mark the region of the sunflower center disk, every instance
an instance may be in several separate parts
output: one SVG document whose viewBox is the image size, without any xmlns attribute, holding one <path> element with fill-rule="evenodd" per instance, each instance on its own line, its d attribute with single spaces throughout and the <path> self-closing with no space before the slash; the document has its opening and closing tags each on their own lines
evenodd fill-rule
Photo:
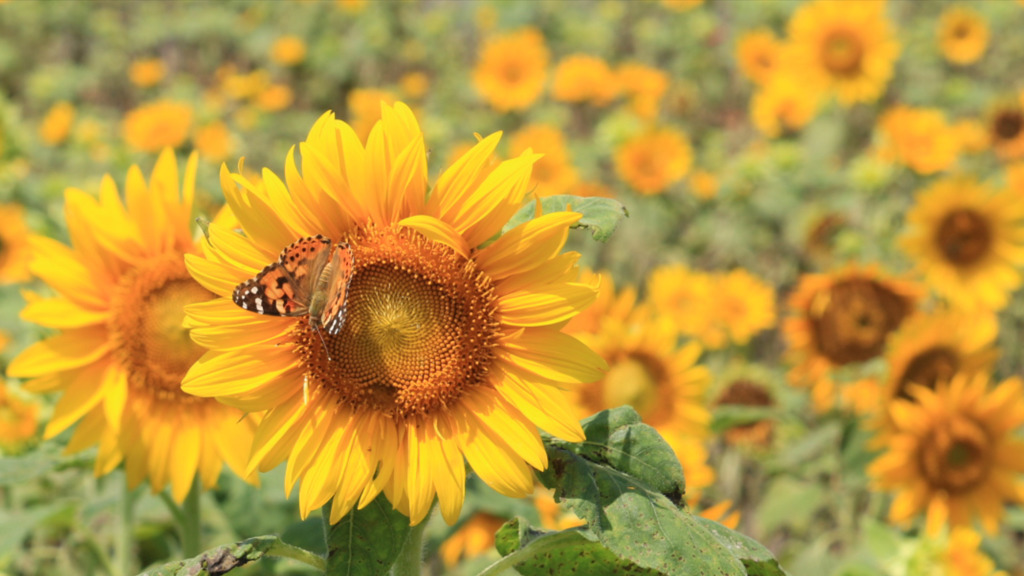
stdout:
<svg viewBox="0 0 1024 576">
<path fill-rule="evenodd" d="M 945 257 L 951 262 L 958 265 L 970 265 L 980 260 L 987 255 L 992 243 L 992 232 L 988 221 L 980 214 L 968 208 L 954 211 L 946 216 L 939 225 L 937 233 L 938 244 Z"/>
<path fill-rule="evenodd" d="M 183 324 L 185 305 L 214 299 L 214 295 L 190 278 L 180 254 L 157 259 L 128 273 L 121 279 L 110 322 L 110 327 L 116 343 L 115 352 L 128 374 L 132 385 L 146 390 L 160 399 L 187 402 L 200 400 L 180 391 L 180 383 L 192 364 L 202 356 L 204 349 L 192 342 Z"/>
<path fill-rule="evenodd" d="M 866 361 L 881 353 L 887 335 L 896 328 L 909 311 L 905 301 L 896 294 L 875 282 L 863 279 L 853 279 L 835 284 L 831 289 L 820 292 L 812 302 L 810 320 L 815 344 L 824 356 L 837 365 Z"/>
<path fill-rule="evenodd" d="M 1019 135 L 1024 127 L 1024 114 L 1018 111 L 1008 110 L 1001 113 L 996 116 L 993 127 L 996 138 L 1000 140 L 1013 140 Z"/>
<path fill-rule="evenodd" d="M 855 75 L 860 71 L 863 54 L 863 46 L 861 41 L 854 33 L 843 30 L 838 30 L 831 33 L 825 40 L 823 50 L 823 60 L 826 68 L 832 73 L 843 76 L 850 76 Z"/>
<path fill-rule="evenodd" d="M 415 232 L 365 229 L 348 238 L 355 257 L 355 272 L 349 289 L 346 320 L 339 335 L 325 335 L 329 356 L 320 340 L 305 324 L 300 324 L 300 346 L 312 385 L 329 390 L 339 401 L 355 408 L 367 408 L 395 418 L 428 414 L 457 400 L 467 388 L 485 384 L 500 330 L 493 285 L 489 277 L 449 247 L 428 240 Z"/>
<path fill-rule="evenodd" d="M 919 462 L 923 476 L 931 488 L 948 491 L 952 494 L 963 494 L 985 482 L 989 474 L 993 457 L 991 444 L 983 427 L 978 423 L 968 419 L 957 419 L 948 425 L 935 431 L 932 436 L 923 442 Z"/>
<path fill-rule="evenodd" d="M 910 361 L 898 382 L 897 397 L 910 399 L 907 388 L 911 384 L 919 384 L 934 390 L 938 382 L 947 382 L 956 374 L 960 366 L 960 358 L 953 349 L 946 347 L 937 347 L 928 349 L 918 354 Z"/>
</svg>

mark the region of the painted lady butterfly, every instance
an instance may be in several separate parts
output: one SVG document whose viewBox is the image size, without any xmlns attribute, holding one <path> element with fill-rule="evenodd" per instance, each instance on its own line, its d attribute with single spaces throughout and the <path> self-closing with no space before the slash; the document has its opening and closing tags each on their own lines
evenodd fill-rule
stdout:
<svg viewBox="0 0 1024 576">
<path fill-rule="evenodd" d="M 238 285 L 233 292 L 233 301 L 243 309 L 266 315 L 295 317 L 308 315 L 311 327 L 323 338 L 321 329 L 334 336 L 340 332 L 345 322 L 348 289 L 353 275 L 354 263 L 352 251 L 348 244 L 342 243 L 332 246 L 331 240 L 320 235 L 299 239 L 283 250 L 277 261 L 267 266 L 253 278 Z"/>
</svg>

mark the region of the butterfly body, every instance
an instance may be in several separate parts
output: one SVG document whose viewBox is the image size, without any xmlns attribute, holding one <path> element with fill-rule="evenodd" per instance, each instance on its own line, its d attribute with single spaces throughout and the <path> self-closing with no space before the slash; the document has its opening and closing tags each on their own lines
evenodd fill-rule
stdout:
<svg viewBox="0 0 1024 576">
<path fill-rule="evenodd" d="M 284 249 L 277 261 L 267 266 L 253 278 L 238 285 L 233 294 L 233 301 L 243 309 L 266 315 L 294 317 L 308 316 L 311 328 L 318 333 L 324 331 L 332 335 L 338 334 L 344 325 L 348 291 L 354 269 L 354 260 L 351 247 L 344 243 L 333 245 L 329 239 L 318 235 L 300 239 Z"/>
</svg>

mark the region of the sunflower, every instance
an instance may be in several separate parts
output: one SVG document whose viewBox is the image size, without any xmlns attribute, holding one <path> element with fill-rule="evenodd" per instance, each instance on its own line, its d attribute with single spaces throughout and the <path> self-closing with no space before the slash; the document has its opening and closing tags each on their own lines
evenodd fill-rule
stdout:
<svg viewBox="0 0 1024 576">
<path fill-rule="evenodd" d="M 666 126 L 638 134 L 621 145 L 615 154 L 615 168 L 618 175 L 636 191 L 644 195 L 655 195 L 663 193 L 669 186 L 681 180 L 689 171 L 692 160 L 692 150 L 686 135 L 680 130 Z"/>
<path fill-rule="evenodd" d="M 619 85 L 616 76 L 605 61 L 598 57 L 582 54 L 575 54 L 566 57 L 559 62 L 555 69 L 552 90 L 552 98 L 557 101 L 577 103 L 588 102 L 596 106 L 605 106 L 615 99 L 619 92 Z"/>
<path fill-rule="evenodd" d="M 740 69 L 744 75 L 757 85 L 765 85 L 778 68 L 780 61 L 782 46 L 775 33 L 768 29 L 757 29 L 743 34 L 738 41 L 736 52 L 736 56 Z"/>
<path fill-rule="evenodd" d="M 530 149 L 544 156 L 534 164 L 531 176 L 530 187 L 540 197 L 569 193 L 578 181 L 578 174 L 572 164 L 562 131 L 548 124 L 531 124 L 521 128 L 510 137 L 509 152 L 512 157 L 517 156 Z"/>
<path fill-rule="evenodd" d="M 795 132 L 803 128 L 815 118 L 821 103 L 821 90 L 810 89 L 804 80 L 789 72 L 781 71 L 772 76 L 763 87 L 755 93 L 750 102 L 750 114 L 752 122 L 761 133 L 770 138 L 775 138 L 786 132 Z"/>
<path fill-rule="evenodd" d="M 333 498 L 329 521 L 336 522 L 356 505 L 364 506 L 382 492 L 414 525 L 423 520 L 437 495 L 445 521 L 455 523 L 464 500 L 465 458 L 481 479 L 503 494 L 518 498 L 533 493 L 533 471 L 548 465 L 536 425 L 569 440 L 583 440 L 582 428 L 561 397 L 561 386 L 599 379 L 604 362 L 580 342 L 560 331 L 563 324 L 595 299 L 595 289 L 575 281 L 577 253 L 558 254 L 578 213 L 556 212 L 538 217 L 494 238 L 522 204 L 537 155 L 531 152 L 493 166 L 488 164 L 501 134 L 484 138 L 440 176 L 427 197 L 426 148 L 417 122 L 407 105 L 382 106 L 382 118 L 371 131 L 365 148 L 349 125 L 324 113 L 301 144 L 302 172 L 290 152 L 285 165 L 285 182 L 266 169 L 260 187 L 222 168 L 222 188 L 245 236 L 211 223 L 204 256 L 186 256 L 189 269 L 200 283 L 223 298 L 191 306 L 187 312 L 194 339 L 211 350 L 187 374 L 182 389 L 250 411 L 267 411 L 257 431 L 248 469 L 270 470 L 287 459 L 287 491 L 300 479 L 299 505 L 303 518 Z M 315 331 L 308 317 L 259 316 L 236 305 L 229 298 L 237 285 L 253 277 L 294 241 L 318 234 L 348 245 L 354 260 L 346 302 L 347 315 L 337 334 Z"/>
<path fill-rule="evenodd" d="M 951 527 L 968 526 L 974 517 L 978 517 L 986 531 L 993 533 L 998 530 L 1005 504 L 1024 502 L 1024 486 L 1019 475 L 1024 471 L 1024 442 L 1013 434 L 1024 422 L 1024 388 L 1019 378 L 1009 379 L 989 390 L 987 374 L 980 373 L 975 375 L 958 374 L 948 383 L 939 383 L 934 390 L 921 386 L 912 386 L 909 391 L 912 400 L 895 400 L 889 409 L 895 430 L 885 444 L 887 448 L 867 469 L 876 490 L 896 493 L 889 514 L 890 521 L 904 524 L 923 512 L 928 534 L 936 535 L 947 522 Z"/>
<path fill-rule="evenodd" d="M 39 404 L 20 398 L 16 391 L 12 391 L 11 387 L 0 378 L 0 453 L 6 454 L 19 453 L 25 446 L 36 434 L 38 423 Z"/>
<path fill-rule="evenodd" d="M 438 555 L 446 568 L 450 569 L 459 563 L 460 559 L 478 557 L 494 547 L 496 533 L 505 523 L 508 519 L 484 512 L 479 512 L 475 514 L 441 544 L 438 550 Z"/>
<path fill-rule="evenodd" d="M 1002 158 L 1011 160 L 1024 157 L 1024 91 L 1018 97 L 1004 99 L 997 103 L 989 115 L 988 122 L 991 145 Z"/>
<path fill-rule="evenodd" d="M 999 310 L 1007 304 L 1009 294 L 1019 286 L 1021 279 L 1018 269 L 1024 262 L 1024 198 L 1010 190 L 995 191 L 968 178 L 949 178 L 934 183 L 917 194 L 914 205 L 907 215 L 907 228 L 900 245 L 916 262 L 917 268 L 931 287 L 960 307 Z"/>
<path fill-rule="evenodd" d="M 128 72 L 129 80 L 135 85 L 141 88 L 148 88 L 154 86 L 162 81 L 166 75 L 166 67 L 162 59 L 158 58 L 147 58 L 143 59 L 135 60 L 130 64 Z"/>
<path fill-rule="evenodd" d="M 532 28 L 525 28 L 518 31 L 488 39 L 481 51 L 473 76 L 474 85 L 488 103 L 496 110 L 503 112 L 526 109 L 541 95 L 546 80 L 549 55 L 543 36 L 539 30 Z"/>
<path fill-rule="evenodd" d="M 350 119 L 350 124 L 356 132 L 361 141 L 365 143 L 371 130 L 381 118 L 381 104 L 393 105 L 398 100 L 392 92 L 385 90 L 357 88 L 349 92 L 346 101 Z"/>
<path fill-rule="evenodd" d="M 177 160 L 169 149 L 160 155 L 148 184 L 138 166 L 129 168 L 125 190 L 127 209 L 109 175 L 102 181 L 99 199 L 73 187 L 65 193 L 65 210 L 71 247 L 42 236 L 31 237 L 32 272 L 58 292 L 54 298 L 30 297 L 21 318 L 61 332 L 29 347 L 10 363 L 8 376 L 30 379 L 24 389 L 35 392 L 64 391 L 43 434 L 50 439 L 79 421 L 67 448 L 73 452 L 99 443 L 95 474 L 107 474 L 124 459 L 129 484 L 134 487 L 147 477 L 155 493 L 170 483 L 172 496 L 180 502 L 189 491 L 197 474 L 206 488 L 215 485 L 224 461 L 238 474 L 244 473 L 244 455 L 251 445 L 254 426 L 238 410 L 181 392 L 180 383 L 187 370 L 204 351 L 192 342 L 182 324 L 185 305 L 210 300 L 215 296 L 189 277 L 182 256 L 195 251 L 190 224 L 197 162 L 195 154 L 189 159 L 180 193 Z"/>
<path fill-rule="evenodd" d="M 764 407 L 774 406 L 775 402 L 773 395 L 767 387 L 755 381 L 748 379 L 739 379 L 732 382 L 720 393 L 713 405 Z M 746 423 L 728 428 L 724 431 L 723 436 L 728 444 L 766 447 L 771 444 L 774 433 L 774 423 L 770 418 Z"/>
<path fill-rule="evenodd" d="M 735 531 L 740 521 L 740 512 L 736 510 L 729 511 L 733 508 L 734 504 L 731 500 L 724 500 L 718 503 L 700 510 L 697 514 L 706 519 L 715 521 Z"/>
<path fill-rule="evenodd" d="M 938 109 L 928 108 L 915 108 L 899 105 L 888 110 L 880 117 L 879 126 L 884 138 L 882 153 L 883 157 L 907 166 L 922 175 L 929 175 L 950 169 L 956 163 L 962 142 L 961 135 L 954 127 L 948 124 L 942 111 Z"/>
<path fill-rule="evenodd" d="M 960 65 L 965 65 L 973 63 L 980 59 L 988 45 L 989 37 L 989 31 L 986 22 L 976 11 L 962 7 L 953 7 L 944 11 L 939 21 L 938 36 L 939 46 L 943 55 L 949 62 Z"/>
<path fill-rule="evenodd" d="M 892 75 L 894 65 L 900 51 L 900 46 L 885 13 L 886 2 L 877 0 L 816 0 L 800 6 L 791 18 L 788 27 L 791 49 L 785 58 L 793 69 L 800 71 L 805 78 L 804 86 L 823 86 L 826 91 L 835 93 L 840 103 L 846 106 L 859 102 L 872 102 L 878 99 Z"/>
<path fill-rule="evenodd" d="M 585 521 L 580 519 L 575 513 L 562 507 L 554 499 L 554 490 L 541 487 L 537 487 L 533 497 L 533 503 L 539 515 L 542 527 L 551 530 L 563 530 L 574 527 L 585 525 Z"/>
<path fill-rule="evenodd" d="M 305 42 L 299 37 L 292 35 L 285 35 L 276 39 L 271 46 L 270 51 L 270 59 L 274 62 L 283 66 L 295 66 L 302 63 L 306 59 L 307 50 Z"/>
<path fill-rule="evenodd" d="M 629 62 L 619 65 L 616 71 L 618 82 L 623 94 L 629 98 L 631 111 L 642 119 L 651 120 L 657 117 L 662 100 L 669 87 L 669 77 L 664 71 L 636 62 Z"/>
<path fill-rule="evenodd" d="M 810 387 L 815 409 L 825 412 L 834 403 L 835 385 L 830 376 L 834 368 L 865 362 L 882 355 L 888 337 L 909 316 L 921 294 L 916 284 L 885 277 L 872 267 L 852 266 L 831 274 L 804 274 L 788 301 L 789 316 L 783 321 L 782 330 L 788 349 L 787 354 L 794 366 L 789 374 L 790 382 L 796 386 Z"/>
<path fill-rule="evenodd" d="M 689 188 L 691 193 L 696 197 L 702 200 L 709 200 L 713 198 L 717 195 L 719 188 L 719 179 L 714 173 L 704 170 L 696 170 L 689 176 Z"/>
<path fill-rule="evenodd" d="M 193 111 L 188 104 L 161 100 L 137 107 L 126 114 L 122 126 L 123 137 L 130 147 L 145 152 L 155 152 L 167 147 L 175 148 L 183 144 L 187 138 L 191 127 Z"/>
<path fill-rule="evenodd" d="M 646 423 L 657 429 L 676 453 L 682 464 L 691 496 L 713 481 L 714 475 L 706 463 L 707 453 L 702 441 L 707 437 L 710 414 L 704 403 L 704 395 L 711 378 L 707 369 L 696 363 L 703 350 L 696 342 L 679 345 L 679 331 L 667 317 L 655 314 L 651 304 L 636 304 L 636 291 L 629 286 L 617 294 L 610 274 L 602 273 L 590 281 L 599 285 L 598 302 L 584 315 L 567 325 L 566 331 L 577 336 L 595 350 L 607 361 L 609 369 L 601 380 L 578 388 L 570 393 L 583 417 L 602 410 L 630 404 Z"/>
<path fill-rule="evenodd" d="M 0 204 L 0 284 L 4 284 L 24 282 L 30 279 L 29 263 L 31 258 L 31 253 L 28 240 L 30 231 L 24 220 L 24 208 L 17 204 Z"/>
<path fill-rule="evenodd" d="M 1010 576 L 1006 571 L 996 570 L 995 562 L 981 550 L 982 536 L 973 529 L 965 527 L 956 527 L 950 531 L 947 543 L 940 560 L 945 569 L 945 576 Z"/>
<path fill-rule="evenodd" d="M 193 139 L 196 150 L 202 157 L 214 162 L 222 161 L 231 153 L 233 141 L 231 133 L 227 125 L 222 121 L 215 121 L 198 129 Z"/>
<path fill-rule="evenodd" d="M 74 106 L 70 103 L 66 101 L 62 101 L 53 105 L 46 114 L 41 123 L 39 129 L 39 134 L 42 141 L 49 146 L 57 146 L 63 143 L 67 138 L 70 133 L 75 117 L 76 112 Z"/>
</svg>

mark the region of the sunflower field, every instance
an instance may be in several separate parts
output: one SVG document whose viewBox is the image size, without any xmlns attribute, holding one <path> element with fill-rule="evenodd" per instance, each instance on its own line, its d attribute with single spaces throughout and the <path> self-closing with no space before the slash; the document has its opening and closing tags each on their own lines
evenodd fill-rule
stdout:
<svg viewBox="0 0 1024 576">
<path fill-rule="evenodd" d="M 1024 574 L 1024 53 L 1024 0 L 304 0 L 202 2 L 0 1 L 0 575 L 440 575 L 1007 576 Z"/>
</svg>

